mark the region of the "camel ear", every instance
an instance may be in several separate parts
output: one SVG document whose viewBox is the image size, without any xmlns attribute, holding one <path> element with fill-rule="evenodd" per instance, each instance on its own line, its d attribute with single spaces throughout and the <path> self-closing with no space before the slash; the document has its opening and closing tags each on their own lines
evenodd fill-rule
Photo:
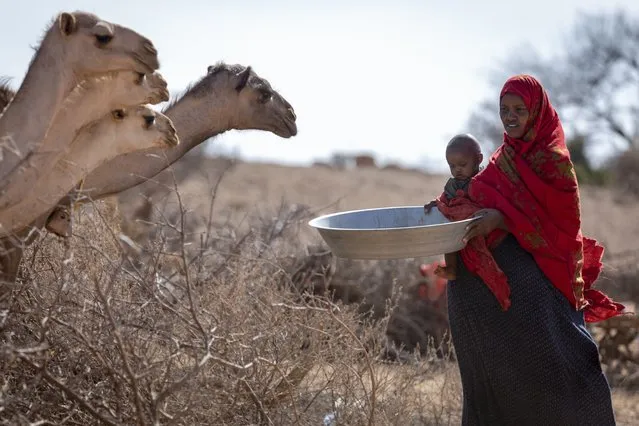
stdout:
<svg viewBox="0 0 639 426">
<path fill-rule="evenodd" d="M 211 74 L 215 67 L 213 65 L 209 65 L 207 68 L 207 74 Z"/>
<path fill-rule="evenodd" d="M 58 21 L 59 28 L 62 33 L 67 36 L 73 34 L 77 29 L 77 22 L 75 16 L 67 12 L 59 14 Z"/>
<path fill-rule="evenodd" d="M 238 79 L 238 83 L 236 86 L 236 91 L 240 92 L 247 85 L 251 72 L 251 67 L 249 66 L 244 70 L 237 74 Z"/>
</svg>

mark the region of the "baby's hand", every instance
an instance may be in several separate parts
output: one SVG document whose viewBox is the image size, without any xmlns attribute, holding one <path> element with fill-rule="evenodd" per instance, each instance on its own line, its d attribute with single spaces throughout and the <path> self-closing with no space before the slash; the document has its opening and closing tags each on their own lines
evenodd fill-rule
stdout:
<svg viewBox="0 0 639 426">
<path fill-rule="evenodd" d="M 424 205 L 424 210 L 425 214 L 429 214 L 432 208 L 437 206 L 437 201 L 435 200 L 432 201 Z"/>
</svg>

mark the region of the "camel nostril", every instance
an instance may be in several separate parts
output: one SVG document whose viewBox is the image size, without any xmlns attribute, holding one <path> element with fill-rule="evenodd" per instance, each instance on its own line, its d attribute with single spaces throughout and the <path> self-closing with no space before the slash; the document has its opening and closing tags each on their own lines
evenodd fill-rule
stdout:
<svg viewBox="0 0 639 426">
<path fill-rule="evenodd" d="M 289 117 L 293 119 L 291 120 L 296 120 L 296 115 L 293 109 L 292 108 L 288 108 Z"/>
<path fill-rule="evenodd" d="M 155 121 L 155 117 L 152 115 L 147 115 L 143 116 L 146 126 L 148 127 L 152 125 L 153 125 L 154 121 Z"/>
<path fill-rule="evenodd" d="M 124 119 L 126 115 L 125 114 L 124 110 L 120 109 L 118 109 L 111 112 L 114 119 L 119 120 L 120 120 Z"/>
</svg>

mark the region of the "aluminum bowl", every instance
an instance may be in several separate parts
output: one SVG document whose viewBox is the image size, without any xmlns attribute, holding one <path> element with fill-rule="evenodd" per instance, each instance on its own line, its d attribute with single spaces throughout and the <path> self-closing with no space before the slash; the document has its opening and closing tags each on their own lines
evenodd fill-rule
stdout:
<svg viewBox="0 0 639 426">
<path fill-rule="evenodd" d="M 450 222 L 435 206 L 429 214 L 425 214 L 423 206 L 402 206 L 349 211 L 330 214 L 318 217 L 310 221 L 309 225 L 315 228 L 337 257 L 356 259 L 392 259 L 426 257 L 457 251 L 464 247 L 462 240 L 467 225 L 475 219 L 469 219 Z"/>
</svg>

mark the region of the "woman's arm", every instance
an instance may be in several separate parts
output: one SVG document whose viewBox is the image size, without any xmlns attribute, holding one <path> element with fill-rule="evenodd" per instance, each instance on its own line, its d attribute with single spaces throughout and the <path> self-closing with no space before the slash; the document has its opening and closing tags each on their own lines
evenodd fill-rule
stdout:
<svg viewBox="0 0 639 426">
<path fill-rule="evenodd" d="M 473 216 L 478 218 L 467 226 L 465 235 L 462 242 L 466 243 L 476 236 L 485 236 L 496 229 L 501 229 L 509 233 L 508 225 L 505 223 L 504 216 L 499 210 L 493 209 L 483 209 L 476 212 Z"/>
<path fill-rule="evenodd" d="M 504 215 L 500 213 L 500 220 L 497 228 L 498 228 L 507 232 L 510 232 L 508 225 L 505 223 L 505 219 Z"/>
</svg>

